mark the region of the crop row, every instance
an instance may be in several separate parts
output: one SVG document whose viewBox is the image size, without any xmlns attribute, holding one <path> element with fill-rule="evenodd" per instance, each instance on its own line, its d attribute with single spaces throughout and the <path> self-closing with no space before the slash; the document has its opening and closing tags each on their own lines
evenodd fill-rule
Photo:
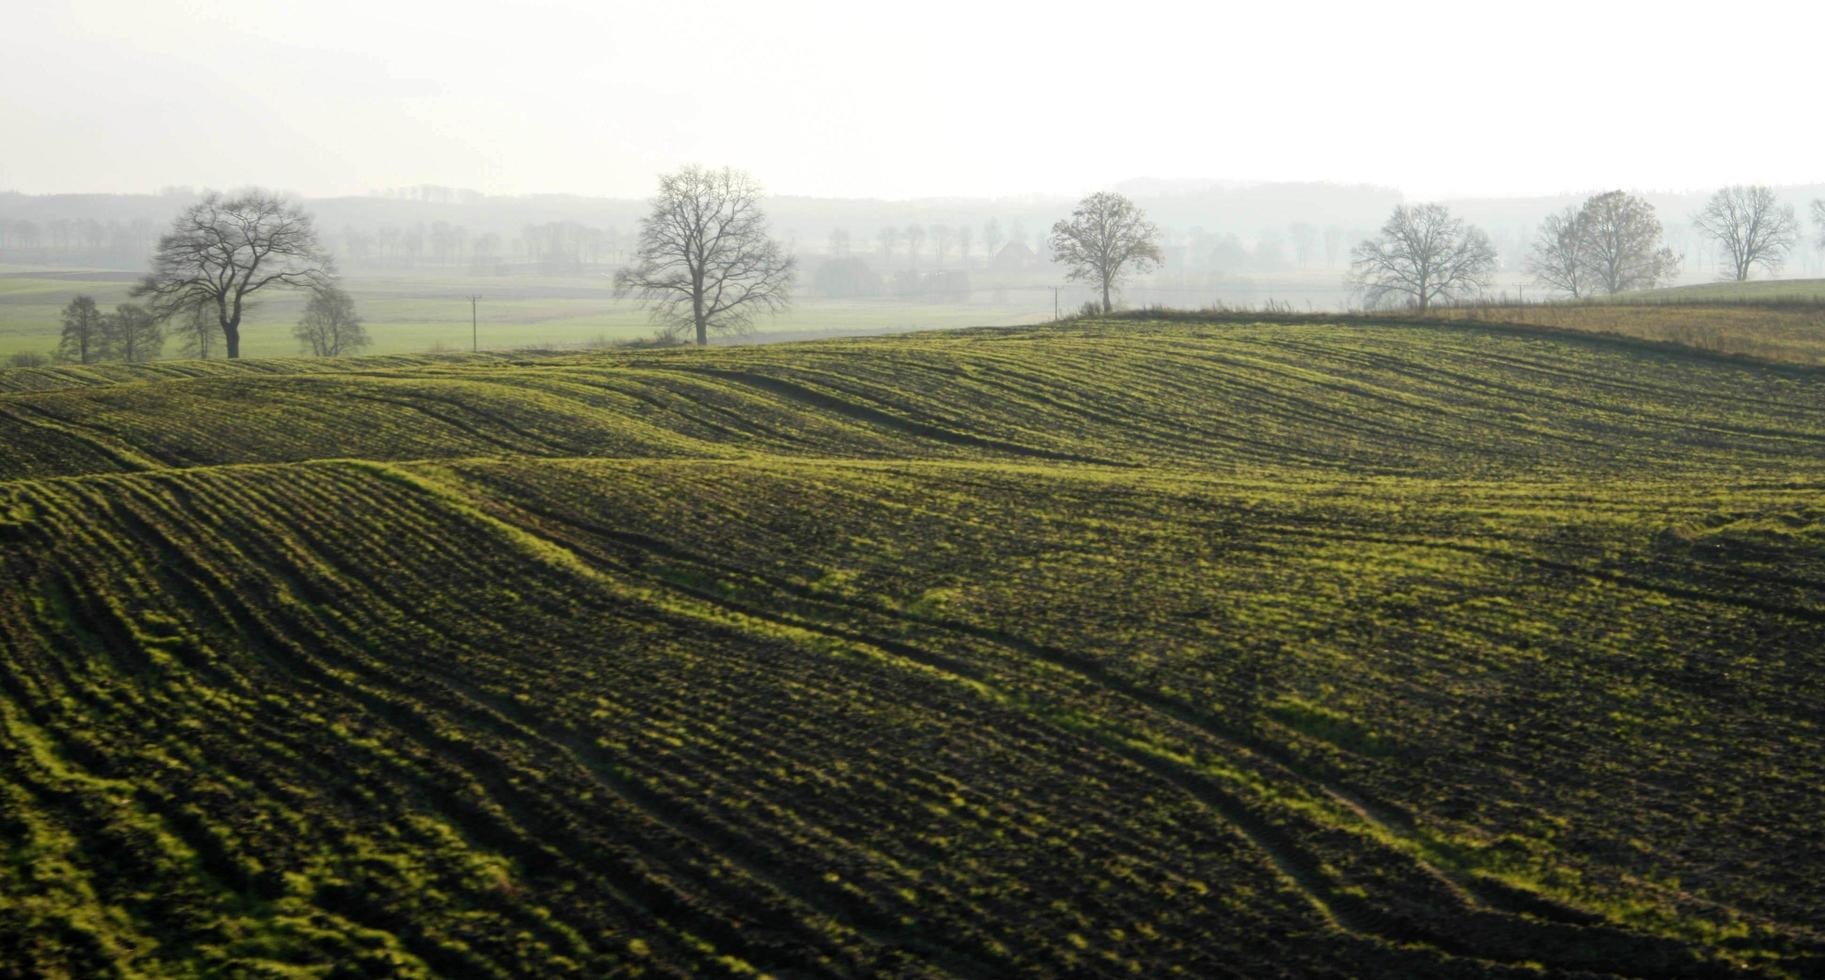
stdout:
<svg viewBox="0 0 1825 980">
<path fill-rule="evenodd" d="M 1196 469 L 1299 465 L 1322 471 L 1463 477 L 1611 475 L 1647 471 L 1720 473 L 1817 472 L 1825 461 L 1825 377 L 1804 369 L 1758 369 L 1697 354 L 1629 349 L 1610 342 L 1453 327 L 1142 325 L 922 337 L 706 351 L 662 351 L 411 366 L 329 374 L 250 374 L 0 395 L 0 479 L 148 468 L 354 457 L 389 461 L 495 455 L 717 458 L 757 453 L 828 458 L 1002 459 Z"/>
<path fill-rule="evenodd" d="M 11 484 L 0 504 L 0 784 L 1 949 L 11 961 L 80 973 L 109 964 L 151 974 L 359 964 L 368 971 L 490 975 L 794 971 L 813 974 L 1321 974 L 1488 975 L 1500 962 L 1702 976 L 1804 961 L 1819 950 L 1817 889 L 1785 885 L 1822 872 L 1798 843 L 1818 828 L 1798 805 L 1819 786 L 1819 620 L 1816 490 L 1569 489 L 1561 499 L 1391 480 L 1357 484 L 1146 477 L 1098 468 L 736 461 L 524 461 L 399 468 L 357 463 L 253 467 Z M 1655 584 L 1705 581 L 1720 598 L 1689 600 Z M 1715 548 L 1762 548 L 1760 563 L 1717 562 Z M 1608 790 L 1627 778 L 1640 798 L 1627 806 Z M 1582 552 L 1557 533 L 1583 520 Z"/>
</svg>

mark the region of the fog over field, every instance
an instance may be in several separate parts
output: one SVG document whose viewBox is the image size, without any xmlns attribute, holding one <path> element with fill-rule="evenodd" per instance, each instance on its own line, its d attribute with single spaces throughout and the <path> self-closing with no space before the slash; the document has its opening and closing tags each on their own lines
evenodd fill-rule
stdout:
<svg viewBox="0 0 1825 980">
<path fill-rule="evenodd" d="M 1545 217 L 1600 190 L 1627 189 L 1654 206 L 1677 264 L 1665 284 L 1718 279 L 1717 249 L 1691 222 L 1709 194 L 1724 184 L 1766 184 L 1801 213 L 1821 195 L 1818 138 L 1794 111 L 1815 89 L 1816 7 L 1800 3 L 1754 4 L 1742 39 L 1722 45 L 1715 22 L 1644 3 L 1316 5 L 1235 9 L 1144 2 L 1115 12 L 1089 5 L 932 3 L 909 9 L 806 2 L 672 6 L 556 0 L 532 4 L 190 2 L 166 4 L 73 0 L 11 11 L 0 45 L 0 273 L 32 279 L 0 292 L 0 353 L 34 349 L 77 274 L 107 300 L 124 295 L 175 214 L 208 190 L 262 187 L 303 202 L 384 350 L 464 345 L 469 295 L 492 295 L 498 344 L 575 343 L 638 334 L 640 311 L 609 296 L 608 279 L 627 262 L 658 175 L 688 164 L 740 167 L 760 184 L 771 232 L 800 263 L 793 320 L 761 324 L 780 333 L 1035 322 L 1097 297 L 1051 262 L 1047 233 L 1083 194 L 1107 189 L 1129 196 L 1158 228 L 1163 261 L 1122 284 L 1125 306 L 1287 305 L 1300 310 L 1350 309 L 1362 295 L 1343 280 L 1354 246 L 1374 234 L 1395 204 L 1440 201 L 1489 237 L 1495 257 L 1483 295 L 1545 298 L 1525 261 Z M 1825 257 L 1809 227 L 1785 257 L 1785 276 L 1825 275 Z M 261 351 L 282 353 L 296 302 L 254 311 L 275 321 Z"/>
</svg>

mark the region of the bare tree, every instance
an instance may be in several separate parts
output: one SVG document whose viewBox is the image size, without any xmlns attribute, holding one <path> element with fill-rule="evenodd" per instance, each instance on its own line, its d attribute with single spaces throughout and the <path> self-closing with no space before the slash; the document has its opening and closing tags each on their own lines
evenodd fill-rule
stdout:
<svg viewBox="0 0 1825 980">
<path fill-rule="evenodd" d="M 954 231 L 952 227 L 941 223 L 931 226 L 930 233 L 934 243 L 938 266 L 941 270 L 954 240 Z"/>
<path fill-rule="evenodd" d="M 1074 210 L 1070 219 L 1059 221 L 1053 226 L 1049 244 L 1053 252 L 1053 261 L 1067 265 L 1067 279 L 1093 282 L 1100 287 L 1104 313 L 1112 311 L 1112 293 L 1128 275 L 1147 271 L 1163 262 L 1158 243 L 1159 230 L 1146 220 L 1144 212 L 1124 196 L 1111 192 L 1099 192 L 1084 199 Z"/>
<path fill-rule="evenodd" d="M 921 248 L 926 236 L 926 231 L 923 225 L 914 223 L 907 226 L 903 231 L 902 236 L 908 247 L 909 259 L 912 266 L 916 268 Z"/>
<path fill-rule="evenodd" d="M 62 330 L 57 355 L 60 360 L 87 364 L 106 359 L 109 355 L 105 319 L 91 296 L 77 295 L 62 311 Z"/>
<path fill-rule="evenodd" d="M 240 324 L 253 294 L 268 287 L 312 288 L 327 280 L 333 265 L 320 247 L 311 218 L 299 207 L 271 194 L 251 189 L 228 198 L 213 192 L 178 215 L 171 232 L 160 238 L 153 258 L 152 271 L 133 288 L 132 295 L 149 299 L 153 316 L 164 320 L 200 302 L 214 306 L 229 359 L 240 357 Z"/>
<path fill-rule="evenodd" d="M 335 357 L 350 354 L 369 345 L 370 340 L 352 299 L 345 291 L 332 283 L 321 286 L 314 291 L 299 322 L 294 327 L 293 332 L 303 348 L 318 357 Z"/>
<path fill-rule="evenodd" d="M 767 222 L 759 206 L 760 188 L 747 174 L 728 168 L 713 170 L 689 166 L 660 178 L 660 190 L 647 217 L 642 218 L 635 267 L 620 269 L 615 278 L 616 295 L 636 294 L 662 328 L 673 335 L 694 330 L 696 344 L 707 345 L 709 333 L 736 333 L 749 327 L 758 312 L 776 313 L 788 306 L 797 264 L 767 232 Z"/>
<path fill-rule="evenodd" d="M 1723 188 L 1714 194 L 1692 222 L 1700 231 L 1717 242 L 1725 258 L 1724 273 L 1738 281 L 1746 281 L 1758 266 L 1771 274 L 1778 272 L 1788 252 L 1798 239 L 1799 227 L 1794 207 L 1779 203 L 1768 186 L 1737 186 Z"/>
<path fill-rule="evenodd" d="M 1584 203 L 1582 228 L 1585 253 L 1595 286 L 1610 294 L 1637 289 L 1648 289 L 1672 279 L 1677 273 L 1679 262 L 1672 250 L 1662 244 L 1663 228 L 1651 204 L 1641 198 L 1617 190 L 1594 196 Z"/>
<path fill-rule="evenodd" d="M 1528 258 L 1528 268 L 1537 283 L 1581 296 L 1594 292 L 1613 293 L 1656 286 L 1676 276 L 1680 259 L 1662 243 L 1663 229 L 1651 203 L 1619 190 L 1593 196 L 1578 207 L 1547 218 Z"/>
<path fill-rule="evenodd" d="M 1295 222 L 1288 227 L 1293 244 L 1296 261 L 1302 268 L 1308 265 L 1316 253 L 1319 239 L 1319 233 L 1315 226 L 1301 222 Z"/>
<path fill-rule="evenodd" d="M 891 227 L 882 227 L 876 235 L 883 267 L 890 266 L 895 248 L 900 236 L 898 229 Z"/>
<path fill-rule="evenodd" d="M 136 304 L 121 304 L 105 318 L 104 327 L 112 354 L 119 359 L 132 363 L 143 363 L 155 360 L 162 350 L 164 339 L 161 320 L 150 311 Z"/>
<path fill-rule="evenodd" d="M 988 254 L 988 260 L 992 262 L 1005 241 L 1005 236 L 998 218 L 991 217 L 985 224 L 983 234 L 984 245 Z"/>
<path fill-rule="evenodd" d="M 172 320 L 180 340 L 180 351 L 184 357 L 196 359 L 209 359 L 215 350 L 216 342 L 220 335 L 220 327 L 213 306 L 207 303 L 195 303 L 175 315 Z"/>
<path fill-rule="evenodd" d="M 970 262 L 973 239 L 973 228 L 967 224 L 957 226 L 957 238 L 961 264 L 967 269 Z"/>
<path fill-rule="evenodd" d="M 845 257 L 849 254 L 851 246 L 851 234 L 846 230 L 839 228 L 831 232 L 828 241 L 828 252 L 830 256 L 838 258 Z"/>
<path fill-rule="evenodd" d="M 1816 199 L 1812 202 L 1811 209 L 1812 219 L 1818 230 L 1818 237 L 1815 243 L 1822 249 L 1825 249 L 1825 199 Z"/>
<path fill-rule="evenodd" d="M 1569 206 L 1562 211 L 1549 216 L 1544 222 L 1526 261 L 1526 268 L 1536 284 L 1570 293 L 1575 299 L 1584 296 L 1590 289 L 1589 268 L 1585 253 L 1584 211 L 1575 206 Z"/>
<path fill-rule="evenodd" d="M 1389 300 L 1400 300 L 1423 311 L 1436 302 L 1471 294 L 1486 288 L 1495 265 L 1495 250 L 1482 230 L 1467 225 L 1441 204 L 1397 206 L 1377 237 L 1363 241 L 1353 249 L 1351 271 L 1347 281 L 1362 290 L 1366 304 L 1376 307 Z"/>
</svg>

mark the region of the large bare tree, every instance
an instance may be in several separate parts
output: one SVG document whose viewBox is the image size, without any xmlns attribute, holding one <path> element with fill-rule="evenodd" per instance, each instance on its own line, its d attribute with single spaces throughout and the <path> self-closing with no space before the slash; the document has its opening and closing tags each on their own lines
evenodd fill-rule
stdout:
<svg viewBox="0 0 1825 980">
<path fill-rule="evenodd" d="M 1717 191 L 1693 220 L 1694 225 L 1717 243 L 1724 258 L 1724 273 L 1737 281 L 1746 281 L 1758 267 L 1772 274 L 1778 271 L 1799 235 L 1799 225 L 1793 206 L 1779 203 L 1769 187 L 1737 185 Z"/>
<path fill-rule="evenodd" d="M 1585 248 L 1584 212 L 1576 206 L 1569 206 L 1562 211 L 1549 216 L 1544 222 L 1527 258 L 1526 268 L 1538 285 L 1570 293 L 1574 298 L 1582 297 L 1590 290 L 1591 284 Z"/>
<path fill-rule="evenodd" d="M 715 170 L 691 166 L 661 177 L 659 193 L 641 227 L 634 265 L 615 274 L 616 295 L 636 294 L 663 329 L 675 336 L 692 330 L 697 345 L 707 344 L 709 333 L 735 333 L 747 329 L 759 312 L 775 313 L 788 307 L 797 264 L 768 233 L 758 185 L 745 173 L 727 168 Z"/>
<path fill-rule="evenodd" d="M 1816 199 L 1812 202 L 1811 209 L 1812 219 L 1818 231 L 1818 237 L 1815 243 L 1822 249 L 1825 249 L 1825 199 Z"/>
<path fill-rule="evenodd" d="M 1366 303 L 1375 307 L 1397 299 L 1424 311 L 1440 300 L 1451 300 L 1486 289 L 1495 265 L 1495 250 L 1482 230 L 1465 224 L 1442 205 L 1426 204 L 1414 206 L 1398 205 L 1376 238 L 1365 240 L 1353 249 L 1349 282 L 1361 290 Z"/>
<path fill-rule="evenodd" d="M 1611 294 L 1630 290 L 1654 288 L 1677 275 L 1679 260 L 1672 250 L 1662 244 L 1663 228 L 1651 204 L 1639 197 L 1617 190 L 1594 196 L 1586 201 L 1581 212 L 1582 250 L 1594 287 Z"/>
<path fill-rule="evenodd" d="M 267 192 L 251 190 L 227 196 L 212 192 L 179 214 L 170 233 L 160 237 L 149 274 L 132 290 L 132 296 L 147 298 L 153 314 L 163 320 L 199 303 L 214 307 L 228 358 L 239 358 L 241 322 L 254 294 L 269 287 L 313 288 L 327 281 L 332 269 L 329 257 L 321 250 L 312 220 L 299 206 Z"/>
<path fill-rule="evenodd" d="M 1145 272 L 1164 261 L 1158 244 L 1159 230 L 1146 219 L 1144 212 L 1125 196 L 1111 192 L 1098 192 L 1082 200 L 1069 218 L 1054 224 L 1049 241 L 1054 262 L 1067 265 L 1067 279 L 1094 283 L 1100 288 L 1102 309 L 1106 313 L 1112 311 L 1112 293 L 1128 275 Z"/>
</svg>

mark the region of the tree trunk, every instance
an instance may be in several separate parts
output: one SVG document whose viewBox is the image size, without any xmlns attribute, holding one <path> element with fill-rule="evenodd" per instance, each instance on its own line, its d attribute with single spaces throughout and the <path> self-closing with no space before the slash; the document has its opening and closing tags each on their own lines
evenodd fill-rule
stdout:
<svg viewBox="0 0 1825 980">
<path fill-rule="evenodd" d="M 1112 313 L 1112 306 L 1109 281 L 1106 277 L 1102 283 L 1102 307 L 1105 314 Z"/>
<path fill-rule="evenodd" d="M 707 346 L 707 320 L 703 306 L 703 289 L 700 282 L 693 293 L 693 317 L 697 346 Z"/>
<path fill-rule="evenodd" d="M 227 359 L 239 359 L 239 335 L 238 330 L 239 318 L 235 317 L 232 321 L 223 322 L 222 325 L 225 341 L 226 355 Z"/>
</svg>

